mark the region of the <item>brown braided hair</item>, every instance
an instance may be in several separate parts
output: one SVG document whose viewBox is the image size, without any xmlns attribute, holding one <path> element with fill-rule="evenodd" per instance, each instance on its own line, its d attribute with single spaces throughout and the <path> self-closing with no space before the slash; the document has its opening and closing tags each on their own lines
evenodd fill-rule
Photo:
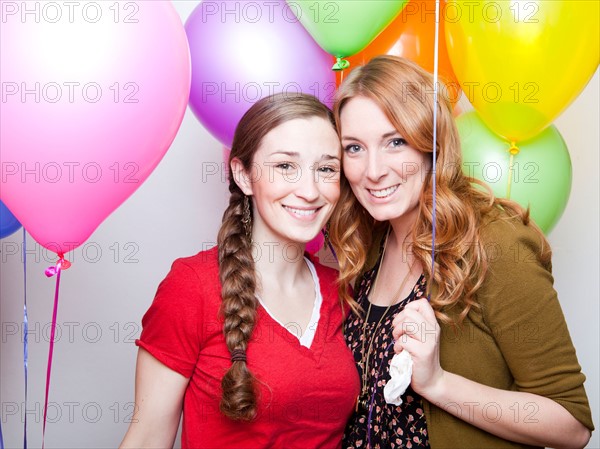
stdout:
<svg viewBox="0 0 600 449">
<path fill-rule="evenodd" d="M 231 194 L 228 206 L 224 213 L 218 236 L 219 271 L 222 302 L 221 311 L 224 321 L 223 331 L 226 343 L 234 361 L 222 379 L 222 396 L 219 409 L 227 417 L 238 420 L 251 420 L 256 416 L 257 402 L 256 379 L 248 368 L 244 355 L 247 349 L 255 323 L 257 306 L 255 265 L 252 254 L 252 243 L 244 228 L 243 219 L 245 195 L 235 181 L 232 169 L 229 173 L 229 190 Z M 295 119 L 319 117 L 329 121 L 334 128 L 334 121 L 331 111 L 312 95 L 293 93 L 280 93 L 259 100 L 244 114 L 235 131 L 229 162 L 229 167 L 233 158 L 240 160 L 246 172 L 250 172 L 254 156 L 265 136 L 276 127 L 288 121 Z M 252 202 L 248 198 L 252 215 Z"/>
</svg>

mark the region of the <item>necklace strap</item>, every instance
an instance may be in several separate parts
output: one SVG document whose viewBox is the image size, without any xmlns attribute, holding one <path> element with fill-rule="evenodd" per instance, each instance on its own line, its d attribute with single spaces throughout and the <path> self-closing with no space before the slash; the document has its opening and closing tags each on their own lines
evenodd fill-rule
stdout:
<svg viewBox="0 0 600 449">
<path fill-rule="evenodd" d="M 388 242 L 389 236 L 391 232 L 391 226 L 390 226 L 386 235 L 381 257 L 373 283 L 373 287 L 369 289 L 369 294 L 374 293 L 380 273 L 383 267 L 384 260 Z M 409 278 L 416 261 L 414 259 L 411 264 L 409 264 L 408 270 L 398 288 L 394 294 L 391 298 L 390 305 L 392 305 L 397 301 L 400 294 L 402 290 L 405 286 Z"/>
<path fill-rule="evenodd" d="M 374 342 L 379 328 L 383 320 L 406 284 L 414 266 L 414 260 L 407 273 L 404 277 L 399 287 L 393 296 L 390 302 L 375 326 L 370 337 L 366 353 L 365 352 L 365 343 L 367 340 L 366 330 L 373 305 L 371 301 L 367 298 L 369 305 L 363 324 L 362 331 L 361 358 L 362 378 L 361 393 L 357 401 L 357 408 L 360 401 L 360 397 L 366 394 L 368 389 L 368 384 L 370 360 Z M 375 278 L 373 282 L 373 286 L 368 293 L 374 292 L 379 274 L 382 268 L 388 241 L 391 230 L 391 225 L 386 235 L 381 257 Z"/>
</svg>

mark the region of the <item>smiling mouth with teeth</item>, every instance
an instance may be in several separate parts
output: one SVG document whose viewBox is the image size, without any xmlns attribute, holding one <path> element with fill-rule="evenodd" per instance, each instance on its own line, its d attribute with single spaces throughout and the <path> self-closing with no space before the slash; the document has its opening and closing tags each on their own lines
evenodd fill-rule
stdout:
<svg viewBox="0 0 600 449">
<path fill-rule="evenodd" d="M 398 183 L 397 185 L 380 190 L 376 190 L 368 189 L 369 193 L 373 196 L 377 198 L 384 198 L 389 196 L 395 192 L 398 189 L 399 185 Z"/>
<path fill-rule="evenodd" d="M 284 208 L 296 215 L 301 216 L 307 216 L 314 215 L 318 210 L 318 208 L 314 209 L 296 209 L 288 206 L 284 206 Z"/>
</svg>

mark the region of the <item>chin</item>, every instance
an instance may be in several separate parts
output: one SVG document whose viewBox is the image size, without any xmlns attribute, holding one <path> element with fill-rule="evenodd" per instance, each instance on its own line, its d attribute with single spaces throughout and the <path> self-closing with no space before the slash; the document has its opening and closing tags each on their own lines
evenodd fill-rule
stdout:
<svg viewBox="0 0 600 449">
<path fill-rule="evenodd" d="M 365 208 L 371 217 L 378 221 L 382 222 L 385 221 L 395 218 L 396 214 L 386 209 L 382 208 Z"/>
<path fill-rule="evenodd" d="M 302 236 L 298 236 L 298 238 L 293 240 L 301 244 L 306 244 L 313 240 L 319 234 L 317 231 L 316 233 L 306 234 L 305 234 Z"/>
</svg>

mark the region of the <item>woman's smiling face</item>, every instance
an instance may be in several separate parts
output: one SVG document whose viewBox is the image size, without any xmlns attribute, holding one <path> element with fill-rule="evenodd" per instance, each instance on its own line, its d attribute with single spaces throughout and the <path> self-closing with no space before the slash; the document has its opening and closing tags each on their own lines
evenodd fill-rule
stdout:
<svg viewBox="0 0 600 449">
<path fill-rule="evenodd" d="M 253 239 L 263 241 L 294 242 L 305 243 L 314 238 L 327 222 L 339 198 L 340 192 L 341 146 L 337 135 L 331 123 L 323 118 L 314 117 L 306 119 L 293 119 L 278 126 L 265 135 L 253 159 L 252 167 L 247 174 L 248 183 L 244 193 L 252 195 L 254 208 L 253 225 Z"/>
<path fill-rule="evenodd" d="M 355 196 L 372 217 L 379 221 L 396 220 L 411 222 L 416 218 L 421 193 L 427 174 L 432 166 L 428 155 L 411 147 L 393 125 L 379 106 L 372 99 L 362 96 L 358 96 L 349 100 L 341 109 L 340 120 L 343 154 L 343 169 Z"/>
</svg>

